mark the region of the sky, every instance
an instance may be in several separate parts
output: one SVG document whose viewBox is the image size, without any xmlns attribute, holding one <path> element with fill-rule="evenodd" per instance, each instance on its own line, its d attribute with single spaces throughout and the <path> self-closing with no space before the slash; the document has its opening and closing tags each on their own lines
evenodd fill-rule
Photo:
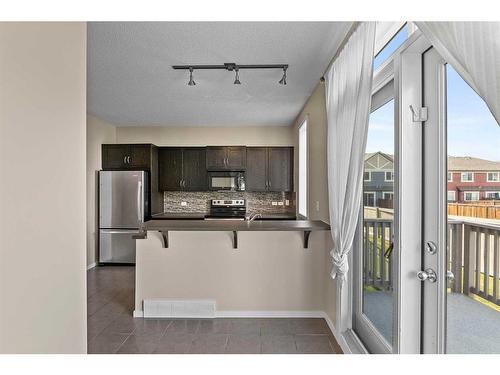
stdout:
<svg viewBox="0 0 500 375">
<path fill-rule="evenodd" d="M 448 63 L 447 68 L 447 113 L 448 135 L 448 154 L 454 156 L 471 156 L 489 160 L 500 161 L 500 127 L 494 118 L 484 102 L 456 72 Z M 368 135 L 366 152 L 380 151 L 394 155 L 394 101 L 392 100 L 371 114 Z M 374 59 L 374 68 L 378 67 L 384 61 L 398 48 L 406 38 L 406 30 L 402 29 L 380 54 Z"/>
</svg>

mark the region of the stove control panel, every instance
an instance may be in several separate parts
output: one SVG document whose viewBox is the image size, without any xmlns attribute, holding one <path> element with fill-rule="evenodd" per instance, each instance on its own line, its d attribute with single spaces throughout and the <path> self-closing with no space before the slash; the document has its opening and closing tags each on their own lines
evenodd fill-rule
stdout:
<svg viewBox="0 0 500 375">
<path fill-rule="evenodd" d="M 211 206 L 214 207 L 225 207 L 229 206 L 234 207 L 244 207 L 245 205 L 245 200 L 243 199 L 223 200 L 222 200 L 215 199 L 211 200 Z"/>
</svg>

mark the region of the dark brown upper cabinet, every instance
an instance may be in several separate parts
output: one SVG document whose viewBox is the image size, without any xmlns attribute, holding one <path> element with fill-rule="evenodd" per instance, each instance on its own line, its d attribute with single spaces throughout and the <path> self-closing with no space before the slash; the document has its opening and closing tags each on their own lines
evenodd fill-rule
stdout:
<svg viewBox="0 0 500 375">
<path fill-rule="evenodd" d="M 246 185 L 246 191 L 263 191 L 288 192 L 293 191 L 293 147 L 247 147 L 247 154 Z"/>
<path fill-rule="evenodd" d="M 246 181 L 246 191 L 267 191 L 267 147 L 247 147 L 247 158 Z"/>
<path fill-rule="evenodd" d="M 154 145 L 150 144 L 102 144 L 102 170 L 151 170 L 153 155 Z"/>
<path fill-rule="evenodd" d="M 247 162 L 246 150 L 246 146 L 210 146 L 206 148 L 206 166 L 207 170 L 245 170 Z"/>
<path fill-rule="evenodd" d="M 159 151 L 159 188 L 163 191 L 204 191 L 208 190 L 208 180 L 206 166 L 206 149 L 202 147 L 174 148 L 175 147 L 162 147 Z"/>
</svg>

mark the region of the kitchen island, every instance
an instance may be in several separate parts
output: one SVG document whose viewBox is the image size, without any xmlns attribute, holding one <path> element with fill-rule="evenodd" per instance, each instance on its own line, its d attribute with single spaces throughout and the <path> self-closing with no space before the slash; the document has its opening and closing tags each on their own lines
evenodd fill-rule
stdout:
<svg viewBox="0 0 500 375">
<path fill-rule="evenodd" d="M 212 301 L 215 308 L 213 316 L 320 316 L 325 309 L 325 282 L 330 266 L 327 256 L 331 243 L 328 224 L 322 221 L 300 220 L 256 220 L 251 222 L 242 220 L 150 220 L 144 224 L 142 235 L 137 236 L 135 316 L 144 316 L 144 306 L 153 306 L 145 316 L 211 316 L 204 309 L 196 310 L 196 303 L 203 301 Z M 186 306 L 174 309 L 169 301 L 176 301 L 177 306 Z"/>
</svg>

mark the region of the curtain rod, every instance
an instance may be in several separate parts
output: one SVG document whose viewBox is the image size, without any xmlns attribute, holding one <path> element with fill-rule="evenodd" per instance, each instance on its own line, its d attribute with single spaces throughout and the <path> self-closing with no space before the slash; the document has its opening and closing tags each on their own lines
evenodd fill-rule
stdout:
<svg viewBox="0 0 500 375">
<path fill-rule="evenodd" d="M 325 78 L 324 78 L 328 71 L 331 67 L 336 59 L 339 55 L 349 40 L 350 38 L 357 28 L 361 23 L 361 22 L 357 21 L 353 22 L 347 33 L 339 46 L 335 54 L 330 61 L 330 62 L 324 72 L 320 79 L 320 82 L 324 82 Z"/>
</svg>

